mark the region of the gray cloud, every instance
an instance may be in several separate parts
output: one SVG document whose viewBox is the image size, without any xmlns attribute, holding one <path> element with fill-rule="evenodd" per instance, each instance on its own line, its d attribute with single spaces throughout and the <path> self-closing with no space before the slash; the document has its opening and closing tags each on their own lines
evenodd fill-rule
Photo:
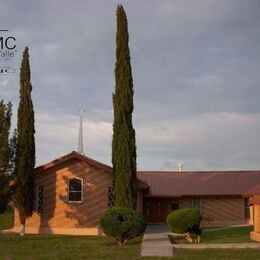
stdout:
<svg viewBox="0 0 260 260">
<path fill-rule="evenodd" d="M 260 10 L 259 1 L 130 1 L 122 1 L 128 14 L 131 53 L 135 93 L 135 103 L 134 120 L 137 136 L 139 169 L 176 169 L 179 162 L 184 163 L 186 169 L 217 169 L 260 168 L 260 162 L 258 134 L 259 126 L 260 102 L 259 72 L 260 66 Z M 0 23 L 17 36 L 18 51 L 15 65 L 19 72 L 21 55 L 25 44 L 30 46 L 34 106 L 37 120 L 37 163 L 43 163 L 76 148 L 78 109 L 83 106 L 87 109 L 85 135 L 93 135 L 93 138 L 86 138 L 85 146 L 90 156 L 110 164 L 111 156 L 112 93 L 114 88 L 115 38 L 115 19 L 116 1 L 19 1 L 2 2 L 0 12 Z M 19 90 L 19 73 L 10 76 L 0 75 L 0 96 L 14 103 L 14 109 L 17 110 Z"/>
</svg>

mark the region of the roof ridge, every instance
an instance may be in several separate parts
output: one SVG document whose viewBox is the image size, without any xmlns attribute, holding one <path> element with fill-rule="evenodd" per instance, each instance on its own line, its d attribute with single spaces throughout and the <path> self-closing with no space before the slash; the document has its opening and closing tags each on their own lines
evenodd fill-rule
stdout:
<svg viewBox="0 0 260 260">
<path fill-rule="evenodd" d="M 221 170 L 199 171 L 181 171 L 183 172 L 177 171 L 168 171 L 170 170 L 165 171 L 153 170 L 151 171 L 146 170 L 142 171 L 137 171 L 137 173 L 150 173 L 154 174 L 159 173 L 169 173 L 176 174 L 181 173 L 179 174 L 194 173 L 203 173 L 201 174 L 210 173 L 254 173 L 259 172 L 260 174 L 260 170 Z"/>
<path fill-rule="evenodd" d="M 77 158 L 80 160 L 86 161 L 87 162 L 98 167 L 102 168 L 103 170 L 111 172 L 112 170 L 113 169 L 109 166 L 105 164 L 91 158 L 81 154 L 75 151 L 73 151 L 69 153 L 51 161 L 41 165 L 37 166 L 34 170 L 36 172 L 40 172 L 44 170 L 55 166 L 61 163 L 71 159 L 73 158 Z"/>
</svg>

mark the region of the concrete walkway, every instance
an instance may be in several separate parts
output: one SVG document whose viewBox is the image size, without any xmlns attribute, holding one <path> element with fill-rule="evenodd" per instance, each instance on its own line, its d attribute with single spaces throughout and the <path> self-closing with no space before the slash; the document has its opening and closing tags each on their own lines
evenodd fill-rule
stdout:
<svg viewBox="0 0 260 260">
<path fill-rule="evenodd" d="M 169 232 L 166 226 L 164 225 L 148 225 L 145 232 L 141 248 L 141 256 L 173 256 L 173 247 L 171 243 L 168 238 L 168 232 Z"/>
<path fill-rule="evenodd" d="M 260 249 L 260 243 L 232 243 L 210 244 L 173 244 L 169 241 L 168 234 L 171 234 L 165 225 L 148 225 L 144 235 L 142 244 L 141 249 L 141 256 L 172 256 L 176 254 L 176 250 L 180 248 L 185 249 L 218 249 L 216 248 L 223 249 L 240 249 L 251 248 Z"/>
<path fill-rule="evenodd" d="M 177 248 L 188 249 L 206 249 L 210 248 L 215 249 L 240 249 L 253 248 L 260 249 L 260 243 L 255 243 L 251 242 L 253 243 L 230 243 L 212 244 L 173 244 L 173 247 L 177 249 Z"/>
</svg>

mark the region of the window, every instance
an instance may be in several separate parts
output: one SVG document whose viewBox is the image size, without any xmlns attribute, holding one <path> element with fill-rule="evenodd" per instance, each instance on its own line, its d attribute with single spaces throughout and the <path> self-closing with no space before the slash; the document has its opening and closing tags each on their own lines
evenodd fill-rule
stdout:
<svg viewBox="0 0 260 260">
<path fill-rule="evenodd" d="M 192 201 L 192 208 L 197 209 L 201 210 L 200 209 L 201 200 L 199 198 L 194 198 Z"/>
<path fill-rule="evenodd" d="M 108 206 L 109 208 L 113 207 L 114 203 L 113 189 L 110 185 L 110 187 L 108 187 Z"/>
<path fill-rule="evenodd" d="M 160 216 L 161 214 L 161 203 L 159 202 L 157 202 L 157 215 Z"/>
<path fill-rule="evenodd" d="M 68 187 L 69 195 L 69 202 L 82 202 L 83 198 L 83 189 L 82 191 L 83 185 L 83 179 L 78 178 L 74 178 L 69 180 L 69 189 Z"/>
<path fill-rule="evenodd" d="M 179 206 L 177 202 L 171 202 L 171 210 L 174 211 L 179 209 Z"/>
<path fill-rule="evenodd" d="M 147 216 L 149 216 L 150 212 L 150 203 L 148 202 L 145 203 L 146 209 L 145 207 L 146 211 L 145 209 L 146 215 Z"/>
<path fill-rule="evenodd" d="M 249 198 L 245 198 L 244 201 L 244 211 L 245 219 L 250 219 L 250 209 Z"/>
<path fill-rule="evenodd" d="M 42 214 L 43 212 L 43 193 L 44 189 L 43 185 L 39 185 L 37 191 L 37 212 L 38 214 Z"/>
</svg>

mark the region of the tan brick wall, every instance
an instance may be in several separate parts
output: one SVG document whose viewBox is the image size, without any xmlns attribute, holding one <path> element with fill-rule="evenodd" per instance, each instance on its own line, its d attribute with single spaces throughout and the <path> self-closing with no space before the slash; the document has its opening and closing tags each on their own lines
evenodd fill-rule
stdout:
<svg viewBox="0 0 260 260">
<path fill-rule="evenodd" d="M 138 209 L 141 213 L 143 210 L 143 194 L 142 190 L 138 190 L 137 197 L 137 211 Z"/>
<path fill-rule="evenodd" d="M 244 212 L 244 199 L 242 198 L 228 198 L 223 197 L 219 198 L 214 198 L 202 199 L 201 206 L 201 211 L 203 218 L 203 224 L 206 225 L 220 225 L 239 224 L 243 224 L 245 223 Z"/>
<path fill-rule="evenodd" d="M 260 233 L 260 205 L 254 205 L 254 231 Z"/>
<path fill-rule="evenodd" d="M 253 209 L 254 215 L 254 231 L 250 233 L 250 238 L 255 241 L 260 242 L 260 205 L 255 204 L 254 206 L 253 204 L 254 211 Z M 257 195 L 256 194 L 255 199 L 260 201 L 260 195 Z"/>
<path fill-rule="evenodd" d="M 188 198 L 186 199 L 180 199 L 179 202 L 179 208 L 192 208 L 192 199 Z"/>
<path fill-rule="evenodd" d="M 112 180 L 112 176 L 111 174 L 92 166 L 91 167 L 85 162 L 74 159 L 70 160 L 36 175 L 35 182 L 35 187 L 42 185 L 44 186 L 43 205 L 43 213 L 40 215 L 34 212 L 33 216 L 27 219 L 26 224 L 27 229 L 48 231 L 48 229 L 72 229 L 79 228 L 87 230 L 88 228 L 93 234 L 93 230 L 98 227 L 101 214 L 107 209 L 108 203 L 108 186 L 111 186 Z M 68 203 L 68 180 L 75 177 L 83 178 L 83 203 Z M 18 230 L 19 224 L 19 220 L 17 212 L 15 214 L 15 229 Z"/>
</svg>

